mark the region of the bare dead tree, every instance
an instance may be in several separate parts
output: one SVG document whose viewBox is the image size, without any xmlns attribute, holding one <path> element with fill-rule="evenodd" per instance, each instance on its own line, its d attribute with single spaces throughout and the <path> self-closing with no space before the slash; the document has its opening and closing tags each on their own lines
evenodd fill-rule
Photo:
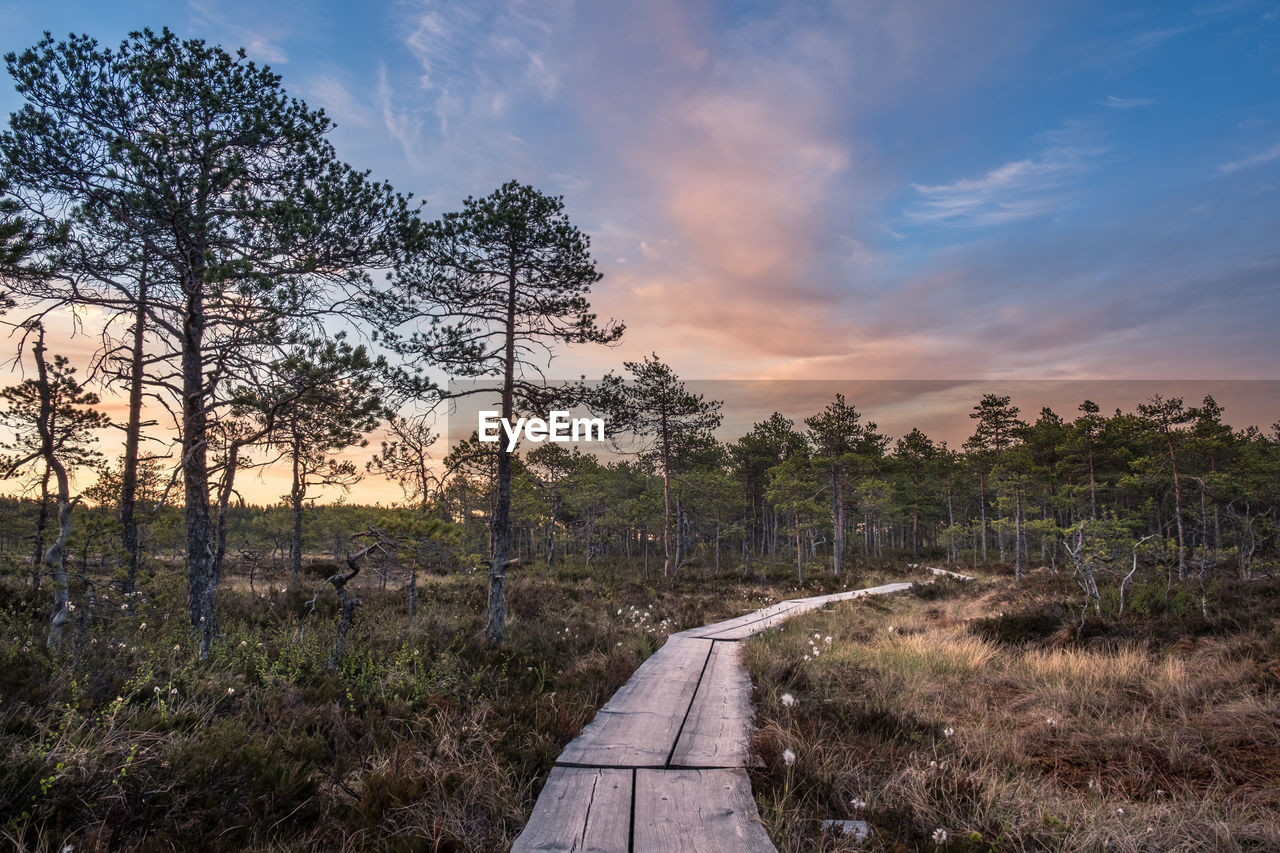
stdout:
<svg viewBox="0 0 1280 853">
<path fill-rule="evenodd" d="M 1086 596 L 1086 610 L 1088 604 L 1093 603 L 1096 614 L 1101 615 L 1101 600 L 1095 575 L 1093 570 L 1092 555 L 1085 554 L 1085 532 L 1089 519 L 1079 523 L 1075 528 L 1075 541 L 1072 545 L 1069 530 L 1064 545 L 1073 562 L 1076 581 Z M 1083 627 L 1083 610 L 1081 623 Z"/>
<path fill-rule="evenodd" d="M 1117 615 L 1122 616 L 1124 611 L 1127 591 L 1132 579 L 1136 573 L 1138 564 L 1138 551 L 1141 545 L 1147 541 L 1153 538 L 1155 534 L 1151 534 L 1144 537 L 1133 544 L 1132 551 L 1132 567 L 1121 581 L 1119 603 Z"/>
<path fill-rule="evenodd" d="M 360 598 L 352 594 L 347 588 L 347 584 L 359 574 L 361 568 L 360 561 L 376 550 L 384 550 L 382 536 L 376 531 L 371 529 L 363 533 L 352 536 L 353 540 L 366 536 L 374 536 L 375 540 L 354 553 L 348 553 L 346 557 L 348 572 L 340 572 L 330 576 L 317 590 L 316 595 L 306 603 L 311 607 L 308 615 L 314 612 L 319 597 L 325 586 L 333 586 L 338 596 L 340 607 L 334 646 L 328 664 L 328 670 L 335 671 L 344 651 L 348 633 L 353 622 L 355 613 L 362 603 Z"/>
<path fill-rule="evenodd" d="M 32 329 L 36 335 L 32 350 L 36 364 L 37 376 L 35 384 L 39 399 L 38 415 L 35 419 L 39 440 L 38 450 L 6 460 L 6 475 L 10 475 L 38 458 L 42 460 L 55 479 L 59 524 L 57 536 L 43 556 L 44 563 L 51 575 L 54 600 L 46 646 L 54 651 L 61 648 L 64 627 L 72 607 L 65 565 L 66 545 L 72 531 L 72 509 L 75 503 L 71 497 L 67 469 L 58 453 L 60 437 L 55 426 L 56 405 L 45 356 L 44 327 L 37 324 Z"/>
</svg>

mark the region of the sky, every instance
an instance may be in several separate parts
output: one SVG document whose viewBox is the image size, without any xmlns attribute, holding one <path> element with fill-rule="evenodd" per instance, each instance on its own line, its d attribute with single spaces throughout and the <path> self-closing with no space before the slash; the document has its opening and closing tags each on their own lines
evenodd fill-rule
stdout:
<svg viewBox="0 0 1280 853">
<path fill-rule="evenodd" d="M 589 236 L 603 279 L 592 293 L 595 310 L 629 326 L 621 346 L 562 352 L 548 375 L 597 375 L 654 351 L 687 378 L 795 380 L 1274 379 L 1280 348 L 1280 2 L 1272 0 L 1131 3 L 1077 2 L 567 2 L 563 0 L 354 3 L 252 2 L 126 3 L 49 1 L 0 5 L 0 48 L 19 51 L 46 30 L 86 32 L 111 45 L 133 28 L 162 26 L 245 51 L 281 74 L 287 88 L 338 123 L 332 138 L 342 158 L 424 201 L 432 218 L 515 178 L 564 197 L 568 215 Z M 0 112 L 19 106 L 11 87 L 2 87 Z"/>
</svg>

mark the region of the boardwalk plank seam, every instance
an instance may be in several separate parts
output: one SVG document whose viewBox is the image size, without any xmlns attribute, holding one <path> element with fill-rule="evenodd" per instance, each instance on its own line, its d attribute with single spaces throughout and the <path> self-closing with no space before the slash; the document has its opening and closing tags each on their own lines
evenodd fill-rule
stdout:
<svg viewBox="0 0 1280 853">
<path fill-rule="evenodd" d="M 663 766 L 669 768 L 677 748 L 698 694 L 701 689 L 707 668 L 715 648 L 714 639 L 709 646 L 696 684 L 681 722 Z"/>
<path fill-rule="evenodd" d="M 632 781 L 631 788 L 629 825 L 628 844 L 628 853 L 634 852 L 635 836 L 636 794 L 638 769 L 633 768 L 631 771 L 631 777 Z"/>
</svg>

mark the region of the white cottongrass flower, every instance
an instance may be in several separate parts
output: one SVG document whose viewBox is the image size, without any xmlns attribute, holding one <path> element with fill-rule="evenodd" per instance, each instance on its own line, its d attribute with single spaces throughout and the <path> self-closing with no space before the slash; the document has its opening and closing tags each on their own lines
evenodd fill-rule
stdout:
<svg viewBox="0 0 1280 853">
<path fill-rule="evenodd" d="M 829 645 L 832 643 L 833 639 L 831 636 L 826 636 L 824 640 L 825 644 Z"/>
<path fill-rule="evenodd" d="M 951 727 L 945 728 L 943 733 L 945 737 L 949 738 L 953 735 L 955 730 Z"/>
<path fill-rule="evenodd" d="M 888 633 L 892 633 L 895 631 L 895 627 L 891 625 L 892 626 L 888 626 Z"/>
<path fill-rule="evenodd" d="M 1049 717 L 1051 718 L 1046 718 L 1047 725 L 1051 727 L 1056 726 L 1056 719 Z"/>
<path fill-rule="evenodd" d="M 139 626 L 139 630 L 144 630 L 148 627 L 146 622 L 142 622 Z"/>
<path fill-rule="evenodd" d="M 790 767 L 794 765 L 796 758 L 796 754 L 790 748 L 783 751 L 783 759 L 786 766 Z"/>
<path fill-rule="evenodd" d="M 228 687 L 227 689 L 227 693 L 228 695 L 232 695 L 236 692 L 235 691 L 234 687 Z"/>
<path fill-rule="evenodd" d="M 781 697 L 781 701 L 783 705 L 789 708 L 794 706 L 796 701 L 793 695 L 789 693 L 784 693 Z"/>
<path fill-rule="evenodd" d="M 943 828 L 939 827 L 933 832 L 932 837 L 933 842 L 939 845 L 943 844 L 947 841 L 948 835 L 947 831 Z"/>
<path fill-rule="evenodd" d="M 866 808 L 867 804 L 865 799 L 859 798 L 855 798 L 850 802 L 851 807 L 856 810 L 861 810 Z"/>
<path fill-rule="evenodd" d="M 1121 815 L 1121 816 L 1125 814 L 1125 810 L 1121 807 L 1122 808 L 1117 808 L 1116 813 L 1117 815 Z"/>
</svg>

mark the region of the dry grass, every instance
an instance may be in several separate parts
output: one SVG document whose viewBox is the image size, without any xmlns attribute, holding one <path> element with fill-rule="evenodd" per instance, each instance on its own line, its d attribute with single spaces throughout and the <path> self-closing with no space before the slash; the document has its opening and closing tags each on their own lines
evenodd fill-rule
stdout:
<svg viewBox="0 0 1280 853">
<path fill-rule="evenodd" d="M 361 607 L 338 673 L 327 672 L 336 607 L 330 590 L 309 618 L 307 602 L 331 567 L 317 566 L 300 587 L 260 574 L 253 590 L 232 577 L 219 593 L 219 639 L 212 662 L 195 661 L 179 578 L 170 573 L 132 600 L 99 601 L 74 654 L 48 656 L 43 649 L 47 601 L 22 589 L 20 576 L 0 583 L 0 850 L 187 850 L 361 850 L 496 851 L 507 847 L 523 827 L 555 756 L 668 633 L 734 615 L 793 594 L 786 583 L 747 582 L 736 576 L 686 578 L 675 584 L 637 581 L 641 572 L 616 565 L 568 580 L 529 570 L 509 579 L 508 641 L 498 649 L 483 641 L 486 578 L 463 574 L 422 578 L 417 618 L 408 619 L 406 593 L 395 582 L 383 591 L 378 577 L 360 578 Z"/>
<path fill-rule="evenodd" d="M 1140 851 L 1280 850 L 1280 680 L 1273 677 L 1280 647 L 1273 633 L 1251 629 L 1163 643 L 1122 630 L 1119 641 L 1084 646 L 1057 639 L 1038 644 L 1001 644 L 973 635 L 969 624 L 1010 606 L 979 587 L 965 590 L 951 584 L 951 598 L 926 602 L 909 596 L 855 602 L 799 620 L 748 645 L 747 658 L 758 688 L 759 729 L 753 743 L 763 765 L 754 780 L 763 816 L 781 850 L 1127 850 Z M 876 836 L 862 848 L 848 840 L 818 834 L 819 821 L 828 818 L 868 820 Z M 778 756 L 785 747 L 799 756 L 789 775 Z M 784 692 L 796 699 L 792 708 L 780 702 Z M 820 655 L 811 656 L 816 633 Z"/>
</svg>

